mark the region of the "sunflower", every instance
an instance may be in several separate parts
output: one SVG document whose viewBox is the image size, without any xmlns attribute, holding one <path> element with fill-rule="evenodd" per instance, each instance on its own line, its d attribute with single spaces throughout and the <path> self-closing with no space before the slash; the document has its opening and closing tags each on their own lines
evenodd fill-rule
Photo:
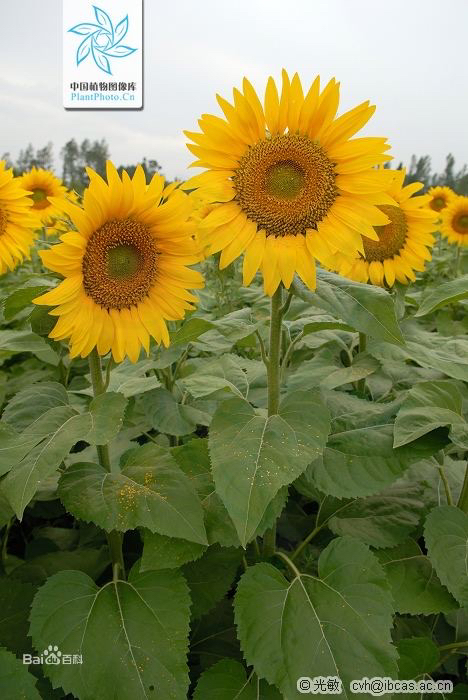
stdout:
<svg viewBox="0 0 468 700">
<path fill-rule="evenodd" d="M 148 354 L 150 337 L 168 347 L 170 339 L 165 321 L 181 319 L 197 298 L 187 290 L 203 287 L 201 273 L 185 267 L 200 260 L 198 250 L 191 236 L 194 225 L 189 220 L 191 209 L 189 197 L 179 190 L 163 198 L 164 178 L 155 174 L 148 186 L 143 169 L 139 165 L 131 179 L 125 170 L 120 177 L 112 163 L 107 162 L 107 182 L 88 167 L 90 184 L 84 194 L 82 208 L 67 201 L 66 212 L 77 229 L 60 236 L 62 242 L 40 253 L 45 265 L 65 278 L 55 289 L 35 299 L 35 303 L 56 306 L 49 314 L 60 317 L 49 336 L 57 340 L 69 339 L 71 357 L 86 357 L 95 346 L 101 356 L 111 351 L 115 361 L 120 362 L 127 356 L 135 363 L 138 359 L 142 345 Z"/>
<path fill-rule="evenodd" d="M 443 209 L 447 207 L 456 195 L 449 187 L 445 186 L 437 186 L 429 188 L 428 193 L 430 199 L 429 204 L 430 208 L 437 212 L 439 212 Z"/>
<path fill-rule="evenodd" d="M 450 243 L 454 243 L 463 246 L 468 246 L 468 196 L 456 196 L 443 211 L 442 216 L 442 222 L 440 228 L 441 233 L 447 238 Z"/>
<path fill-rule="evenodd" d="M 339 250 L 351 256 L 363 248 L 361 235 L 377 241 L 373 225 L 386 225 L 390 221 L 377 204 L 392 204 L 392 200 L 383 192 L 390 179 L 387 170 L 375 170 L 374 166 L 390 160 L 386 138 L 350 138 L 370 120 L 375 108 L 366 102 L 335 119 L 339 101 L 339 86 L 333 78 L 320 93 L 320 78 L 315 79 L 305 96 L 297 73 L 291 80 L 284 70 L 281 96 L 272 78 L 268 79 L 263 106 L 249 81 L 244 78 L 242 92 L 234 88 L 234 105 L 217 96 L 225 118 L 204 114 L 199 122 L 202 133 L 184 132 L 194 143 L 187 146 L 197 159 L 191 166 L 206 168 L 205 172 L 190 179 L 182 187 L 189 189 L 196 187 L 200 195 L 216 205 L 198 226 L 199 234 L 209 241 L 211 254 L 221 251 L 220 268 L 224 268 L 244 252 L 243 281 L 248 286 L 260 268 L 263 272 L 265 292 L 272 296 L 281 281 L 288 289 L 296 272 L 310 289 L 315 289 L 315 259 L 325 262 Z"/>
<path fill-rule="evenodd" d="M 51 220 L 60 218 L 63 213 L 61 205 L 67 195 L 67 190 L 60 180 L 51 172 L 42 168 L 32 167 L 32 169 L 22 175 L 20 179 L 23 188 L 31 192 L 30 196 L 33 202 L 33 209 L 38 216 L 42 225 L 46 226 Z M 55 203 L 53 204 L 50 198 L 55 198 Z"/>
<path fill-rule="evenodd" d="M 364 239 L 364 252 L 358 255 L 352 260 L 341 254 L 336 254 L 333 268 L 344 276 L 359 282 L 366 282 L 370 279 L 372 284 L 380 286 L 393 286 L 396 280 L 405 284 L 416 279 L 414 271 L 424 271 L 425 261 L 432 259 L 430 250 L 434 242 L 435 214 L 429 207 L 430 195 L 412 196 L 424 186 L 422 183 L 413 183 L 404 187 L 405 169 L 396 171 L 387 171 L 393 175 L 394 179 L 388 190 L 389 196 L 395 201 L 395 205 L 379 205 L 379 208 L 389 217 L 389 223 L 383 226 L 376 226 L 375 230 L 378 235 L 378 241 Z"/>
<path fill-rule="evenodd" d="M 44 229 L 47 236 L 59 235 L 70 230 L 70 221 L 63 210 L 58 217 L 53 217 L 47 221 L 47 223 Z M 79 195 L 73 190 L 67 190 L 65 198 L 75 204 L 79 204 Z"/>
<path fill-rule="evenodd" d="M 6 169 L 5 162 L 0 160 L 0 275 L 8 270 L 12 270 L 25 258 L 29 257 L 30 248 L 34 238 L 34 231 L 39 225 L 37 217 L 32 210 L 32 203 L 27 191 L 23 189 L 19 179 L 14 177 L 11 169 Z"/>
</svg>

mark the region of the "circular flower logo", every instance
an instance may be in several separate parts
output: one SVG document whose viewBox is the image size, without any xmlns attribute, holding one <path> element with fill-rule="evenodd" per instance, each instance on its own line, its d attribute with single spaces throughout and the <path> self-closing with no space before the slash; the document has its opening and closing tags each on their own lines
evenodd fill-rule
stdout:
<svg viewBox="0 0 468 700">
<path fill-rule="evenodd" d="M 93 5 L 96 23 L 80 23 L 69 29 L 69 32 L 85 37 L 78 47 L 76 54 L 76 62 L 78 66 L 90 56 L 98 68 L 108 74 L 112 75 L 110 59 L 127 57 L 137 50 L 121 43 L 128 31 L 129 25 L 128 15 L 124 18 L 114 27 L 109 15 L 103 10 Z"/>
</svg>

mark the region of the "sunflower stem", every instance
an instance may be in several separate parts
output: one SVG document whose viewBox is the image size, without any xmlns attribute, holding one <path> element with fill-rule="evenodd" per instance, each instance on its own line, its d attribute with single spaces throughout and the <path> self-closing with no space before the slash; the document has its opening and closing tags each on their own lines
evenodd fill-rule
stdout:
<svg viewBox="0 0 468 700">
<path fill-rule="evenodd" d="M 366 334 L 359 332 L 359 353 L 362 353 L 366 351 L 367 343 L 367 338 Z M 360 395 L 365 396 L 366 389 L 366 385 L 365 378 L 363 378 L 357 381 L 357 390 Z"/>
<path fill-rule="evenodd" d="M 455 259 L 455 268 L 454 277 L 458 277 L 460 273 L 461 253 L 461 245 L 457 245 L 457 251 Z"/>
<path fill-rule="evenodd" d="M 112 564 L 113 580 L 115 581 L 121 578 L 125 579 L 125 569 L 122 548 L 122 534 L 116 531 L 106 533 Z M 107 387 L 102 374 L 101 359 L 95 347 L 88 358 L 94 397 L 98 396 L 105 393 Z M 111 470 L 111 465 L 108 444 L 96 446 L 99 462 L 102 467 L 109 473 Z"/>
<path fill-rule="evenodd" d="M 462 489 L 457 505 L 461 510 L 468 514 L 468 462 L 465 473 L 464 481 Z"/>
<path fill-rule="evenodd" d="M 282 319 L 284 313 L 289 307 L 288 299 L 283 307 L 282 304 L 282 286 L 281 282 L 271 299 L 269 351 L 267 370 L 268 398 L 268 415 L 269 417 L 278 413 L 280 390 L 281 368 L 280 369 L 282 326 Z M 276 548 L 276 524 L 266 532 L 263 538 L 263 555 L 266 557 L 272 557 Z"/>
</svg>

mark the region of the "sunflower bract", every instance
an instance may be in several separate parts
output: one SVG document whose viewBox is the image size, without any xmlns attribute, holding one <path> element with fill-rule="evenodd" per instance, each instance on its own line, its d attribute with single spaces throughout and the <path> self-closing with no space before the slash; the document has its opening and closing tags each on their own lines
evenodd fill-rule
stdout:
<svg viewBox="0 0 468 700">
<path fill-rule="evenodd" d="M 24 259 L 30 257 L 30 248 L 34 239 L 34 230 L 40 226 L 40 222 L 32 209 L 32 203 L 27 191 L 23 187 L 19 178 L 15 178 L 11 169 L 6 169 L 4 161 L 0 161 L 0 275 L 12 270 Z"/>
<path fill-rule="evenodd" d="M 147 186 L 144 170 L 139 165 L 132 179 L 124 170 L 121 177 L 111 162 L 107 162 L 107 183 L 89 167 L 90 184 L 84 194 L 82 207 L 66 202 L 66 212 L 77 229 L 60 236 L 61 243 L 40 254 L 45 265 L 65 278 L 55 289 L 35 299 L 35 303 L 57 307 L 49 312 L 59 318 L 49 337 L 59 340 L 69 339 L 71 357 L 85 357 L 96 347 L 101 356 L 111 351 L 115 361 L 120 362 L 127 356 L 136 363 L 142 346 L 148 353 L 150 337 L 168 347 L 169 339 L 166 321 L 182 319 L 187 309 L 193 309 L 196 298 L 189 290 L 204 287 L 200 272 L 187 268 L 201 259 L 198 247 L 193 238 L 194 223 L 189 220 L 192 207 L 188 196 L 179 190 L 164 190 L 164 178 L 156 174 Z"/>
<path fill-rule="evenodd" d="M 389 222 L 388 216 L 376 205 L 395 204 L 384 190 L 392 179 L 387 170 L 374 167 L 392 159 L 386 152 L 389 148 L 385 138 L 351 138 L 370 120 L 375 108 L 366 102 L 337 118 L 340 85 L 332 79 L 321 92 L 317 77 L 305 95 L 298 74 L 291 79 L 283 70 L 281 94 L 272 78 L 268 79 L 263 105 L 248 79 L 244 79 L 242 92 L 234 88 L 232 104 L 217 96 L 225 118 L 206 114 L 198 121 L 202 133 L 185 132 L 192 142 L 187 146 L 197 159 L 192 165 L 206 170 L 183 184 L 186 189 L 198 188 L 197 193 L 215 206 L 198 226 L 199 235 L 209 246 L 209 253 L 221 252 L 220 267 L 224 268 L 244 253 L 243 282 L 248 286 L 259 269 L 263 272 L 265 293 L 273 295 L 281 281 L 288 289 L 296 272 L 310 289 L 315 289 L 315 259 L 327 265 L 338 252 L 351 256 L 363 250 L 363 238 L 378 240 L 373 226 L 383 226 Z"/>
</svg>

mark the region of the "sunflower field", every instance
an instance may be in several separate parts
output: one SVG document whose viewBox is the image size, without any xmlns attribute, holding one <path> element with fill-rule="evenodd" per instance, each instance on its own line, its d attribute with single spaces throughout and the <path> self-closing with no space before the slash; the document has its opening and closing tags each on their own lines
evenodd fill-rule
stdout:
<svg viewBox="0 0 468 700">
<path fill-rule="evenodd" d="M 88 168 L 85 192 L 69 191 L 53 173 L 37 167 L 19 176 L 0 163 L 0 700 L 290 700 L 315 693 L 344 698 L 468 698 L 468 198 L 447 187 L 407 183 L 404 169 L 392 169 L 390 144 L 382 136 L 358 136 L 376 109 L 368 101 L 339 116 L 339 83 L 303 85 L 284 71 L 280 84 L 269 78 L 261 98 L 246 78 L 230 102 L 218 96 L 219 115 L 203 114 L 198 132 L 186 132 L 197 173 L 186 182 L 167 183 L 157 172 L 149 180 L 140 165 L 131 176 L 108 161 L 105 175 Z"/>
</svg>

